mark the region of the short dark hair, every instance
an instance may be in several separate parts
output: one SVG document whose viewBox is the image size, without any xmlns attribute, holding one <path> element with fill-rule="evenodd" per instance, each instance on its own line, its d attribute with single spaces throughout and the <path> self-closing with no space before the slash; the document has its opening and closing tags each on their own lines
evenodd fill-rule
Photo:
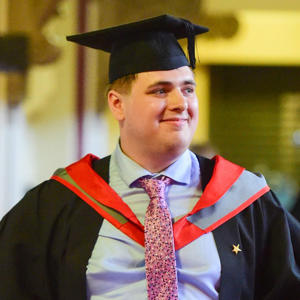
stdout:
<svg viewBox="0 0 300 300">
<path fill-rule="evenodd" d="M 117 79 L 108 85 L 106 89 L 106 96 L 110 90 L 115 90 L 120 93 L 126 94 L 130 93 L 132 84 L 137 78 L 138 74 L 131 74 L 127 75 Z"/>
</svg>

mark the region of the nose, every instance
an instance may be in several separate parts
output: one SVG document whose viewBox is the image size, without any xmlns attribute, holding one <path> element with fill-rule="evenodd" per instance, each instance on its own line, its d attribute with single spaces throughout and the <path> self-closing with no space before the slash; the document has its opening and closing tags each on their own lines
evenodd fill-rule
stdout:
<svg viewBox="0 0 300 300">
<path fill-rule="evenodd" d="M 182 93 L 180 90 L 175 89 L 169 94 L 168 103 L 168 108 L 171 110 L 181 112 L 187 109 L 188 107 L 188 103 L 186 98 Z"/>
</svg>

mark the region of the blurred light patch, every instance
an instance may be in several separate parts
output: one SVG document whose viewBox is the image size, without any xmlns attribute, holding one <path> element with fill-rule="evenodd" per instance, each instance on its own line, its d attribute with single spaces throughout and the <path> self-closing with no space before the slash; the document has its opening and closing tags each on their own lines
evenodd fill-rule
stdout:
<svg viewBox="0 0 300 300">
<path fill-rule="evenodd" d="M 300 147 L 300 129 L 298 129 L 294 131 L 292 136 L 293 142 L 296 147 Z"/>
</svg>

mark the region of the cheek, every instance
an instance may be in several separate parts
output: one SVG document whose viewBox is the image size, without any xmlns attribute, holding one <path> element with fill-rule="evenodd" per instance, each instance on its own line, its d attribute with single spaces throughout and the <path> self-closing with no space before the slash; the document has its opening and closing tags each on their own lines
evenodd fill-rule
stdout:
<svg viewBox="0 0 300 300">
<path fill-rule="evenodd" d="M 147 109 L 149 114 L 150 115 L 154 118 L 156 118 L 160 119 L 163 115 L 166 109 L 166 101 L 158 101 L 160 100 L 153 102 L 149 104 L 147 108 L 143 108 L 146 109 Z"/>
<path fill-rule="evenodd" d="M 159 121 L 162 117 L 164 113 L 166 105 L 165 104 L 163 101 L 156 101 L 152 102 L 145 103 L 139 107 L 138 114 L 139 112 L 139 118 L 145 123 L 159 123 Z"/>
<path fill-rule="evenodd" d="M 148 127 L 149 127 L 149 122 L 153 119 L 152 114 L 152 110 L 146 105 L 137 104 L 128 111 L 127 112 L 127 124 L 131 127 L 135 127 L 137 131 L 138 130 L 143 130 Z"/>
<path fill-rule="evenodd" d="M 146 129 L 150 131 L 159 128 L 160 120 L 164 113 L 166 106 L 165 101 L 159 101 L 159 99 L 155 99 L 155 101 L 141 101 L 137 102 L 129 107 L 127 107 L 126 115 L 127 119 L 127 125 L 131 127 L 139 125 L 139 129 L 147 130 Z"/>
<path fill-rule="evenodd" d="M 191 116 L 192 117 L 196 119 L 198 118 L 198 99 L 196 98 L 193 99 L 192 98 L 189 104 L 189 113 Z"/>
</svg>

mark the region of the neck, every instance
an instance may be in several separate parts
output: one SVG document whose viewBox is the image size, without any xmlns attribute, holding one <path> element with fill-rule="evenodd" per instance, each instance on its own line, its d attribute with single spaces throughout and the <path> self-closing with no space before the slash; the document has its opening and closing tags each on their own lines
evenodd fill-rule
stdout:
<svg viewBox="0 0 300 300">
<path fill-rule="evenodd" d="M 142 167 L 152 173 L 157 173 L 162 171 L 175 162 L 184 151 L 182 151 L 178 153 L 174 151 L 167 151 L 164 153 L 160 153 L 156 152 L 154 153 L 144 152 L 140 153 L 134 152 L 136 153 L 132 153 L 129 151 L 127 151 L 126 146 L 124 149 L 121 144 L 121 149 L 123 153 Z"/>
</svg>

